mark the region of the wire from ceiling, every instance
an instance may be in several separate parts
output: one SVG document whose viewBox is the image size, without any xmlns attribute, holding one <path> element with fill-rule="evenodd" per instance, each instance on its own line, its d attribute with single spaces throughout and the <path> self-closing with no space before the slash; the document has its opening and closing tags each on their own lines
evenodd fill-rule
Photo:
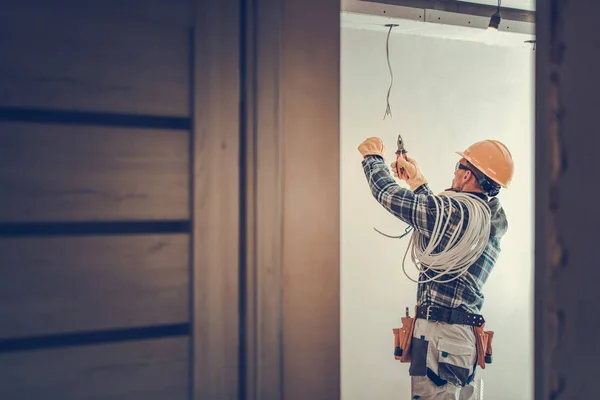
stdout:
<svg viewBox="0 0 600 400">
<path fill-rule="evenodd" d="M 392 113 L 390 103 L 390 96 L 394 81 L 393 72 L 390 59 L 389 44 L 390 37 L 393 27 L 399 26 L 396 24 L 390 24 L 386 25 L 389 29 L 386 40 L 386 57 L 389 71 L 391 80 L 390 85 L 388 89 L 386 100 L 386 104 L 387 104 L 385 113 L 383 119 L 385 119 L 389 115 L 392 119 Z"/>
</svg>

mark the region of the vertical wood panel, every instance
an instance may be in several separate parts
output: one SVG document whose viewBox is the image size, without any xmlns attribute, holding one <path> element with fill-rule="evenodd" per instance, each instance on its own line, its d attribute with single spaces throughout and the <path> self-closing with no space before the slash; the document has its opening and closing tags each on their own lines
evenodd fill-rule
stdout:
<svg viewBox="0 0 600 400">
<path fill-rule="evenodd" d="M 247 1 L 255 6 L 248 18 L 246 41 L 247 49 L 246 71 L 247 81 L 247 171 L 247 240 L 246 244 L 247 276 L 246 283 L 248 300 L 246 304 L 247 323 L 246 328 L 247 360 L 246 400 L 274 400 L 283 398 L 283 302 L 282 223 L 283 191 L 281 149 L 282 140 L 281 121 L 280 69 L 281 17 L 281 0 L 262 0 L 255 3 Z"/>
<path fill-rule="evenodd" d="M 249 303 L 246 307 L 248 317 L 247 350 L 247 399 L 335 399 L 340 397 L 339 374 L 339 59 L 339 2 L 265 0 L 246 3 L 255 5 L 254 15 L 248 17 L 247 62 L 248 88 L 248 129 L 247 164 L 252 171 L 247 171 L 248 194 L 247 282 Z"/>
<path fill-rule="evenodd" d="M 340 397 L 339 266 L 339 219 L 340 199 L 339 148 L 340 0 L 294 0 L 284 2 L 282 52 L 283 127 L 284 221 L 283 238 L 284 260 L 284 395 L 284 399 L 336 399 Z"/>
<path fill-rule="evenodd" d="M 242 163 L 245 167 L 244 175 L 240 175 L 240 179 L 245 179 L 245 187 L 240 188 L 246 192 L 241 192 L 240 196 L 245 196 L 245 226 L 240 234 L 244 235 L 245 245 L 245 251 L 241 256 L 242 263 L 240 273 L 244 274 L 245 281 L 240 283 L 240 291 L 244 291 L 243 307 L 244 318 L 240 319 L 241 343 L 244 347 L 242 354 L 246 361 L 240 372 L 240 376 L 244 381 L 244 393 L 241 399 L 246 400 L 258 400 L 261 389 L 258 380 L 261 373 L 259 351 L 257 344 L 260 337 L 258 333 L 258 316 L 259 308 L 257 304 L 257 264 L 257 223 L 256 208 L 259 204 L 256 183 L 257 144 L 256 139 L 259 131 L 255 128 L 259 120 L 256 114 L 257 103 L 256 92 L 259 86 L 256 81 L 257 65 L 256 45 L 258 41 L 256 35 L 257 26 L 256 22 L 260 9 L 257 3 L 253 0 L 242 0 L 241 5 L 241 27 L 244 39 L 240 44 L 243 48 L 241 63 L 241 87 L 243 91 L 241 101 L 245 106 L 242 110 L 246 125 L 242 127 L 242 133 L 245 137 L 245 141 L 240 142 L 243 155 Z"/>
<path fill-rule="evenodd" d="M 19 353 L 0 354 L 0 398 L 8 400 L 17 399 L 31 400 L 46 399 L 76 400 L 91 399 L 131 400 L 187 400 L 188 360 L 188 338 L 166 339 L 48 350 Z"/>
<path fill-rule="evenodd" d="M 197 0 L 195 13 L 194 52 L 194 91 L 193 168 L 194 172 L 193 205 L 193 391 L 194 399 L 238 399 L 239 313 L 239 223 L 240 181 L 239 164 L 240 56 L 240 15 L 239 0 Z"/>
<path fill-rule="evenodd" d="M 555 225 L 552 221 L 551 188 L 552 155 L 549 134 L 550 119 L 552 115 L 549 99 L 552 72 L 550 64 L 551 32 L 550 2 L 538 1 L 536 5 L 535 99 L 535 211 L 534 296 L 534 364 L 535 368 L 534 381 L 534 400 L 548 400 L 550 396 L 550 362 L 552 349 L 550 337 L 556 334 L 556 326 L 552 325 L 551 311 L 549 297 L 551 290 L 549 278 L 551 274 L 550 267 L 554 250 L 550 238 L 556 231 L 550 232 L 550 226 Z"/>
<path fill-rule="evenodd" d="M 546 103 L 538 105 L 545 108 L 547 119 L 546 131 L 539 131 L 538 150 L 546 150 L 550 168 L 538 171 L 539 180 L 549 184 L 548 202 L 541 207 L 548 206 L 546 241 L 547 263 L 540 266 L 541 272 L 546 272 L 547 282 L 546 291 L 540 293 L 546 301 L 547 321 L 544 336 L 549 363 L 548 378 L 548 398 L 561 400 L 599 398 L 597 386 L 600 343 L 595 339 L 600 326 L 598 314 L 600 270 L 598 266 L 598 228 L 600 224 L 600 210 L 596 204 L 600 191 L 598 183 L 598 149 L 600 142 L 598 131 L 598 94 L 600 90 L 600 54 L 596 50 L 600 43 L 600 36 L 591 30 L 600 11 L 600 2 L 594 1 L 576 2 L 552 1 L 540 10 L 549 10 L 542 18 L 548 18 L 550 35 L 549 41 L 542 39 L 543 46 L 538 49 L 546 60 L 549 73 L 545 75 Z M 539 200 L 546 200 L 543 193 Z M 546 146 L 539 145 L 542 140 Z"/>
</svg>

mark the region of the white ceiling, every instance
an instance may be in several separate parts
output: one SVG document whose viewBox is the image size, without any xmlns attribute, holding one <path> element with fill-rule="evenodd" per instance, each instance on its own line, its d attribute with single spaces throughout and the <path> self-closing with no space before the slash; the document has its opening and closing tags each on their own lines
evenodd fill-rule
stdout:
<svg viewBox="0 0 600 400">
<path fill-rule="evenodd" d="M 401 7 L 368 1 L 356 0 L 342 0 L 342 27 L 365 30 L 388 31 L 386 24 L 398 24 L 391 33 L 430 36 L 447 39 L 481 42 L 486 44 L 515 47 L 533 47 L 527 41 L 535 38 L 535 28 L 534 24 L 522 22 L 502 20 L 498 31 L 487 29 L 489 24 L 489 17 L 464 15 L 424 9 Z M 502 0 L 502 5 L 524 7 L 529 3 L 530 7 L 535 0 Z M 469 0 L 486 4 L 490 4 L 498 0 Z"/>
<path fill-rule="evenodd" d="M 531 44 L 526 43 L 526 40 L 530 40 L 536 37 L 531 34 L 522 34 L 510 32 L 485 29 L 489 21 L 487 18 L 480 18 L 479 25 L 483 22 L 483 26 L 477 27 L 476 26 L 470 27 L 445 24 L 424 22 L 407 19 L 386 16 L 347 12 L 342 12 L 341 19 L 341 26 L 347 28 L 385 32 L 390 29 L 384 26 L 391 23 L 399 25 L 392 30 L 392 34 L 404 34 L 435 37 L 444 39 L 470 41 L 483 43 L 489 45 L 532 48 Z"/>
<path fill-rule="evenodd" d="M 528 10 L 532 11 L 535 10 L 535 0 L 501 0 L 501 6 L 504 7 L 520 9 Z M 497 6 L 498 2 L 497 0 L 464 0 L 472 3 L 484 4 L 488 5 Z"/>
</svg>

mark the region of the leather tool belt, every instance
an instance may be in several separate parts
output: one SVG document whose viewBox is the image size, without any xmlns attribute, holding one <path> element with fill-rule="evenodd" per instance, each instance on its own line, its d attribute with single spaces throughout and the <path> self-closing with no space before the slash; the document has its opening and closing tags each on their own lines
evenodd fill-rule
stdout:
<svg viewBox="0 0 600 400">
<path fill-rule="evenodd" d="M 483 369 L 485 369 L 486 364 L 492 364 L 492 355 L 493 351 L 492 346 L 492 341 L 494 333 L 493 331 L 484 331 L 484 326 L 479 327 L 475 327 L 474 329 L 476 337 L 477 357 L 477 362 L 479 366 Z"/>
<path fill-rule="evenodd" d="M 411 354 L 412 340 L 416 318 L 423 319 L 434 322 L 443 322 L 451 324 L 459 324 L 473 326 L 476 338 L 477 358 L 477 364 L 484 370 L 486 365 L 492 363 L 492 342 L 494 331 L 484 331 L 485 323 L 483 316 L 466 312 L 460 310 L 431 306 L 418 306 L 414 308 L 416 313 L 414 318 L 409 316 L 407 307 L 406 316 L 402 318 L 402 327 L 393 329 L 394 337 L 394 355 L 395 359 L 403 363 L 411 361 Z"/>
<path fill-rule="evenodd" d="M 402 318 L 402 328 L 393 328 L 394 338 L 394 358 L 404 363 L 411 362 L 411 355 L 412 341 L 415 324 L 415 318 L 410 317 L 407 310 L 407 316 Z"/>
<path fill-rule="evenodd" d="M 470 313 L 461 310 L 432 306 L 416 306 L 416 318 L 423 319 L 434 322 L 442 322 L 450 324 L 454 324 L 467 325 L 477 327 L 481 327 L 485 324 L 485 320 L 482 315 Z"/>
</svg>

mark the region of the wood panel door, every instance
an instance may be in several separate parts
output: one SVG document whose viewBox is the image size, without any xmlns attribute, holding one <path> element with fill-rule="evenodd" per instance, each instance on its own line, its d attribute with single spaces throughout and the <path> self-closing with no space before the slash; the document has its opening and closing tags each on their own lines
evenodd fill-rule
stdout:
<svg viewBox="0 0 600 400">
<path fill-rule="evenodd" d="M 24 0 L 0 4 L 0 221 L 0 319 L 0 398 L 129 399 L 254 399 L 339 398 L 339 1 L 227 0 L 56 0 Z"/>
<path fill-rule="evenodd" d="M 0 3 L 0 262 L 0 399 L 185 399 L 198 398 L 238 399 L 238 172 L 222 162 L 238 158 L 239 127 L 237 118 L 228 119 L 239 100 L 238 27 L 224 29 L 219 23 L 240 11 L 236 1 L 156 0 L 105 1 L 101 0 L 27 0 Z"/>
</svg>

